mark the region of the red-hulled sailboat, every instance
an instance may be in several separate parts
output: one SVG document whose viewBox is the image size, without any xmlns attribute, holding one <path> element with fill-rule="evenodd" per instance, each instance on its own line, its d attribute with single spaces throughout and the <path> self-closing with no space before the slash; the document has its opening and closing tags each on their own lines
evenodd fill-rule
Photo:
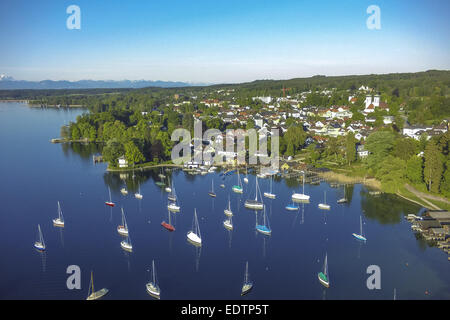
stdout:
<svg viewBox="0 0 450 320">
<path fill-rule="evenodd" d="M 170 211 L 168 211 L 169 219 L 169 223 L 168 223 L 164 221 L 160 224 L 169 231 L 173 232 L 174 230 L 175 232 L 175 229 L 173 225 L 172 225 L 170 220 L 171 215 Z"/>
<path fill-rule="evenodd" d="M 109 201 L 105 201 L 105 204 L 108 206 L 113 207 L 115 206 L 115 202 L 114 204 L 111 199 L 111 194 L 109 186 L 108 188 L 109 192 L 109 196 L 110 200 Z"/>
</svg>

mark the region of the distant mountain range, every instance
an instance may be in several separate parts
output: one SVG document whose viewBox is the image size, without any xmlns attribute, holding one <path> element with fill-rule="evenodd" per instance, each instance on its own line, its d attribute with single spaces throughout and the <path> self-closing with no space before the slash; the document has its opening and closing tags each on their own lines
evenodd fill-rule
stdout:
<svg viewBox="0 0 450 320">
<path fill-rule="evenodd" d="M 135 80 L 136 81 L 126 80 L 117 81 L 109 80 L 92 80 L 68 81 L 63 80 L 57 81 L 49 80 L 37 81 L 15 80 L 12 77 L 2 74 L 0 76 L 0 90 L 25 89 L 84 89 L 107 88 L 133 88 L 156 87 L 166 88 L 177 87 L 184 87 L 196 85 L 204 85 L 202 84 L 192 84 L 183 82 L 159 81 Z"/>
</svg>

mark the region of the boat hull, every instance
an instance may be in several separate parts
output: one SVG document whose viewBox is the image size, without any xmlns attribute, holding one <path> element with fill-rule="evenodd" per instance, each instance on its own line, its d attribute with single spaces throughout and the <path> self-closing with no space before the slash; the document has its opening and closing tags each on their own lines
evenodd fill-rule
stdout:
<svg viewBox="0 0 450 320">
<path fill-rule="evenodd" d="M 231 230 L 233 229 L 233 225 L 231 224 L 230 224 L 229 220 L 225 220 L 223 224 L 226 229 Z"/>
<path fill-rule="evenodd" d="M 146 286 L 146 290 L 149 295 L 157 299 L 160 299 L 160 289 L 152 284 L 153 283 L 148 283 Z"/>
<path fill-rule="evenodd" d="M 330 284 L 328 279 L 321 271 L 318 275 L 318 279 L 319 281 L 324 287 L 329 288 Z"/>
<path fill-rule="evenodd" d="M 257 225 L 256 228 L 257 231 L 265 235 L 271 235 L 271 230 L 266 227 L 267 226 Z"/>
<path fill-rule="evenodd" d="M 116 205 L 112 202 L 105 202 L 105 206 L 106 205 L 110 207 L 114 207 Z"/>
<path fill-rule="evenodd" d="M 100 290 L 93 293 L 89 296 L 88 296 L 86 300 L 96 300 L 101 298 L 106 295 L 109 291 L 108 289 L 104 288 Z"/>
<path fill-rule="evenodd" d="M 45 246 L 41 245 L 43 244 L 39 242 L 37 242 L 34 244 L 34 248 L 40 251 L 45 251 Z"/>
<path fill-rule="evenodd" d="M 202 244 L 202 241 L 200 237 L 198 237 L 198 235 L 192 232 L 189 232 L 187 235 L 187 239 L 193 244 L 199 246 L 203 245 Z"/>
<path fill-rule="evenodd" d="M 226 216 L 233 216 L 233 214 L 230 210 L 226 209 L 225 208 L 224 213 Z"/>
<path fill-rule="evenodd" d="M 61 221 L 58 217 L 57 219 L 53 219 L 53 225 L 56 227 L 64 227 L 64 221 Z"/>
<path fill-rule="evenodd" d="M 291 206 L 286 206 L 285 209 L 289 211 L 295 211 L 299 210 L 299 207 Z"/>
<path fill-rule="evenodd" d="M 242 194 L 243 193 L 243 189 L 241 187 L 237 186 L 233 186 L 232 189 L 233 192 Z"/>
<path fill-rule="evenodd" d="M 241 292 L 241 296 L 243 296 L 247 294 L 252 290 L 253 286 L 253 284 L 251 283 L 247 283 L 243 285 Z"/>
<path fill-rule="evenodd" d="M 122 241 L 121 244 L 122 249 L 129 252 L 132 252 L 132 246 L 126 242 L 124 241 Z"/>
<path fill-rule="evenodd" d="M 118 226 L 117 229 L 117 233 L 118 231 L 119 235 L 124 236 L 128 236 L 128 230 L 123 227 L 125 226 Z"/>
<path fill-rule="evenodd" d="M 247 200 L 244 205 L 245 205 L 245 207 L 249 209 L 262 210 L 263 208 L 263 204 L 254 200 Z"/>
<path fill-rule="evenodd" d="M 175 229 L 173 225 L 169 224 L 164 221 L 161 224 L 163 227 L 169 231 L 173 232 L 174 230 L 175 232 Z"/>
<path fill-rule="evenodd" d="M 330 208 L 330 205 L 323 204 L 319 204 L 318 207 L 319 209 L 326 210 L 330 210 L 331 206 Z"/>
<path fill-rule="evenodd" d="M 310 196 L 308 195 L 302 194 L 298 194 L 294 193 L 292 196 L 292 200 L 297 201 L 308 201 L 310 200 Z"/>
<path fill-rule="evenodd" d="M 355 233 L 351 234 L 354 235 L 352 236 L 358 240 L 363 241 L 367 241 L 367 239 L 363 236 Z"/>
<path fill-rule="evenodd" d="M 265 192 L 264 195 L 264 197 L 272 199 L 275 199 L 276 197 L 276 195 L 274 194 Z"/>
<path fill-rule="evenodd" d="M 216 194 L 212 192 L 208 192 L 208 195 L 212 197 L 216 197 Z"/>
<path fill-rule="evenodd" d="M 172 212 L 178 212 L 180 211 L 180 207 L 175 205 L 168 205 L 168 210 Z"/>
</svg>

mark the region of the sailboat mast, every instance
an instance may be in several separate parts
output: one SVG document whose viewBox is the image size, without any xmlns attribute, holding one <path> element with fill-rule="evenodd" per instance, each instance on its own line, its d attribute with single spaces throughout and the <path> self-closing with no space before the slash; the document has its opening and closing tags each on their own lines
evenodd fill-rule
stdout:
<svg viewBox="0 0 450 320">
<path fill-rule="evenodd" d="M 303 195 L 304 193 L 304 189 L 305 175 L 303 171 L 303 177 L 302 181 L 303 187 Z"/>
<path fill-rule="evenodd" d="M 246 263 L 246 269 L 244 282 L 247 283 L 248 281 L 248 260 Z"/>
<path fill-rule="evenodd" d="M 360 235 L 362 235 L 362 218 L 360 215 Z"/>
<path fill-rule="evenodd" d="M 91 276 L 92 290 L 92 294 L 95 292 L 94 289 L 93 274 L 92 270 L 91 272 Z"/>
<path fill-rule="evenodd" d="M 153 280 L 153 284 L 155 284 L 155 270 L 154 259 L 152 262 L 152 272 Z"/>
</svg>

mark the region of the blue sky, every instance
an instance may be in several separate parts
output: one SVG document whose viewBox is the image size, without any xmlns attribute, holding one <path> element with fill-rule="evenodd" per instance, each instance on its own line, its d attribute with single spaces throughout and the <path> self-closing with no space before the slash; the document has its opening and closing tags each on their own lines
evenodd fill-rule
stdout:
<svg viewBox="0 0 450 320">
<path fill-rule="evenodd" d="M 1 0 L 0 5 L 0 72 L 22 80 L 79 80 L 83 79 L 106 80 L 138 79 L 217 83 L 251 81 L 257 79 L 283 79 L 312 76 L 317 74 L 338 75 L 421 71 L 431 69 L 450 69 L 450 1 L 446 0 L 369 0 L 328 1 L 286 0 L 272 1 L 236 0 L 182 0 L 105 1 L 65 0 L 43 1 Z M 66 29 L 66 8 L 73 3 L 81 8 L 81 30 Z M 369 15 L 365 10 L 371 5 L 378 5 L 381 10 L 381 30 L 369 30 L 365 24 Z"/>
</svg>

